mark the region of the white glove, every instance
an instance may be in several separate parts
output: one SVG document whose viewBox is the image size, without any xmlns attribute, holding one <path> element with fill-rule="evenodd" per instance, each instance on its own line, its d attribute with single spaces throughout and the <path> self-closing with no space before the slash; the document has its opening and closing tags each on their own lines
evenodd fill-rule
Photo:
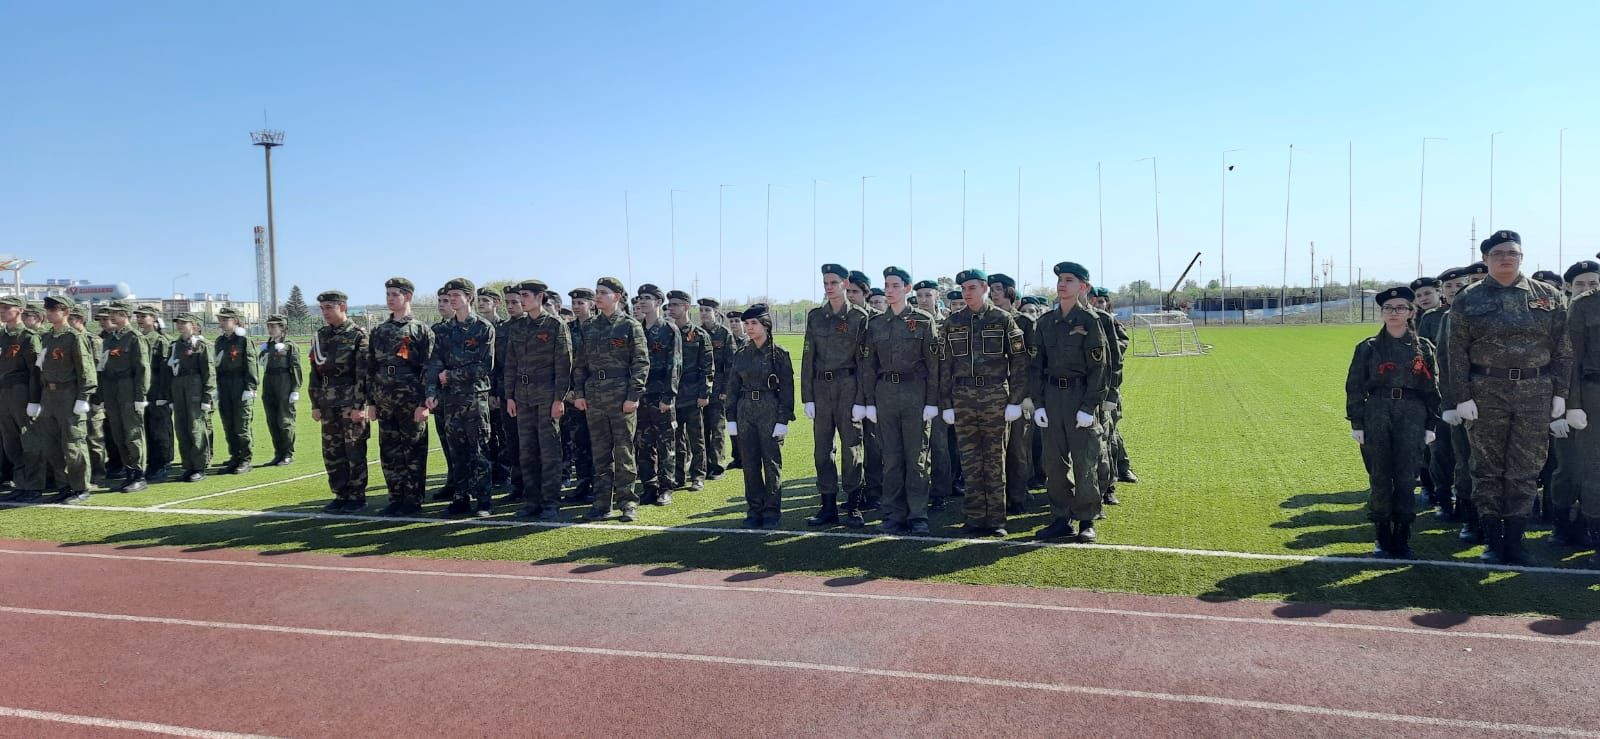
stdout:
<svg viewBox="0 0 1600 739">
<path fill-rule="evenodd" d="M 815 402 L 807 402 L 803 404 L 803 412 L 807 419 L 814 419 L 815 415 Z"/>
<path fill-rule="evenodd" d="M 158 407 L 164 407 L 168 405 L 170 401 L 164 400 L 154 400 L 154 405 Z"/>
<path fill-rule="evenodd" d="M 1022 410 L 1024 415 L 1031 418 L 1036 407 L 1031 399 L 1032 398 L 1025 398 L 1022 402 Z"/>
<path fill-rule="evenodd" d="M 1459 404 L 1456 409 L 1457 415 L 1461 422 L 1473 421 L 1477 420 L 1479 416 L 1478 408 L 1474 400 L 1470 399 Z"/>
<path fill-rule="evenodd" d="M 955 413 L 954 409 L 944 409 L 941 413 L 942 420 L 948 425 L 953 426 L 955 423 Z"/>
<path fill-rule="evenodd" d="M 1033 416 L 1033 421 L 1038 428 L 1048 428 L 1049 423 L 1047 413 L 1045 408 L 1040 407 L 1035 409 Z"/>
<path fill-rule="evenodd" d="M 137 401 L 133 403 L 135 411 L 139 412 L 143 412 L 149 404 L 148 401 Z"/>
<path fill-rule="evenodd" d="M 1425 432 L 1425 444 L 1433 444 L 1436 439 L 1436 432 L 1429 430 Z"/>
<path fill-rule="evenodd" d="M 924 405 L 922 413 L 923 422 L 931 422 L 939 414 L 939 410 L 936 406 L 930 405 Z"/>
<path fill-rule="evenodd" d="M 1022 409 L 1020 404 L 1015 405 L 1009 404 L 1004 407 L 1004 420 L 1009 423 L 1020 419 L 1022 415 Z"/>
<path fill-rule="evenodd" d="M 1588 425 L 1586 411 L 1579 409 L 1571 409 L 1566 412 L 1566 419 L 1571 429 L 1581 431 L 1587 428 Z"/>
<path fill-rule="evenodd" d="M 1569 424 L 1564 418 L 1553 421 L 1550 424 L 1551 433 L 1554 438 L 1561 439 L 1569 438 L 1570 430 Z"/>
<path fill-rule="evenodd" d="M 241 402 L 250 402 L 254 400 L 256 396 L 256 392 L 249 390 L 245 390 L 241 395 Z"/>
<path fill-rule="evenodd" d="M 73 406 L 73 413 L 77 415 L 85 415 L 89 413 L 90 406 L 87 400 L 76 400 Z"/>
<path fill-rule="evenodd" d="M 1359 444 L 1364 445 L 1365 441 L 1364 430 L 1356 429 L 1350 432 L 1352 438 Z"/>
<path fill-rule="evenodd" d="M 1560 419 L 1565 415 L 1566 409 L 1566 402 L 1564 398 L 1559 396 L 1552 396 L 1552 405 L 1551 418 L 1556 419 Z"/>
<path fill-rule="evenodd" d="M 1088 428 L 1092 426 L 1095 420 L 1093 416 L 1080 410 L 1076 415 L 1076 422 L 1077 428 Z"/>
<path fill-rule="evenodd" d="M 730 436 L 736 436 L 738 433 L 737 422 L 733 421 L 728 421 L 726 425 L 727 433 Z"/>
<path fill-rule="evenodd" d="M 300 399 L 300 393 L 296 391 L 290 393 L 288 397 L 290 403 L 298 403 Z"/>
<path fill-rule="evenodd" d="M 273 345 L 273 350 L 278 353 L 283 353 L 286 347 L 283 342 L 278 342 Z"/>
<path fill-rule="evenodd" d="M 201 403 L 200 408 L 203 413 L 209 413 L 212 409 L 212 405 L 209 403 Z"/>
<path fill-rule="evenodd" d="M 242 327 L 236 327 L 233 331 L 234 335 L 239 337 L 243 337 L 247 335 L 247 331 Z"/>
<path fill-rule="evenodd" d="M 772 435 L 774 439 L 782 440 L 786 436 L 787 430 L 787 424 L 778 423 L 780 424 L 775 424 Z"/>
<path fill-rule="evenodd" d="M 862 421 L 866 416 L 866 407 L 861 405 L 852 405 L 851 414 L 852 421 L 858 423 Z"/>
<path fill-rule="evenodd" d="M 1457 411 L 1453 409 L 1442 412 L 1441 417 L 1446 424 L 1452 426 L 1456 426 L 1460 424 L 1460 420 Z"/>
<path fill-rule="evenodd" d="M 31 418 L 37 418 L 42 412 L 42 406 L 38 403 L 28 403 L 26 409 L 27 415 Z"/>
<path fill-rule="evenodd" d="M 877 409 L 875 405 L 865 406 L 865 418 L 873 423 L 877 423 L 878 419 L 877 414 Z"/>
</svg>

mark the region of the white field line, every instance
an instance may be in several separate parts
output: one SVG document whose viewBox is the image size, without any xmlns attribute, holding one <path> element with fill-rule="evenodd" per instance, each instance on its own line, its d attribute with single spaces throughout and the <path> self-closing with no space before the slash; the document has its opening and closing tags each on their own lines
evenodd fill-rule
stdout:
<svg viewBox="0 0 1600 739">
<path fill-rule="evenodd" d="M 1295 628 L 1314 628 L 1341 631 L 1373 632 L 1432 637 L 1498 640 L 1577 646 L 1600 647 L 1600 640 L 1539 635 L 1447 630 L 1430 628 L 1344 623 L 1297 619 L 1278 619 L 1075 606 L 1023 602 L 764 587 L 760 585 L 732 585 L 664 582 L 657 580 L 621 580 L 560 576 L 322 565 L 294 563 L 81 552 L 0 549 L 0 555 L 51 557 L 279 570 L 383 575 L 394 577 L 435 577 L 631 588 L 652 588 L 686 591 L 762 595 L 991 608 L 1077 614 Z"/>
<path fill-rule="evenodd" d="M 127 615 L 119 614 L 0 606 L 0 612 L 15 614 L 208 629 L 406 643 L 465 648 L 521 651 L 704 664 L 905 680 L 1053 693 L 1268 711 L 1272 712 L 1470 730 L 1600 738 L 1600 733 L 1559 726 L 1545 726 L 1357 710 L 1191 694 L 1179 694 L 901 670 L 895 670 L 811 662 L 532 643 L 437 637 L 417 635 Z"/>
<path fill-rule="evenodd" d="M 105 728 L 201 739 L 257 739 L 262 735 L 257 735 L 201 729 L 140 721 L 125 720 L 69 714 L 12 707 L 0 706 L 0 717 L 14 718 L 100 728 Z"/>
<path fill-rule="evenodd" d="M 172 506 L 244 492 L 310 479 L 328 476 L 325 470 L 321 472 L 309 473 L 289 478 L 203 495 L 158 504 L 144 508 L 148 510 L 166 509 Z M 367 466 L 379 464 L 381 459 L 368 460 Z M 429 453 L 439 451 L 443 448 L 434 448 L 429 450 Z"/>
</svg>

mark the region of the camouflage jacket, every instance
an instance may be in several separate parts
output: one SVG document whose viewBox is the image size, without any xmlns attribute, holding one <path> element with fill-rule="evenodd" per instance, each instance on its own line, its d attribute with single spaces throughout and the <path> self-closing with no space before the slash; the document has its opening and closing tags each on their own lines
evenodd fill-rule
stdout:
<svg viewBox="0 0 1600 739">
<path fill-rule="evenodd" d="M 495 330 L 492 324 L 474 313 L 464 320 L 446 320 L 435 326 L 435 343 L 424 372 L 426 396 L 435 399 L 445 395 L 457 397 L 487 393 L 490 389 L 494 367 Z M 441 372 L 447 373 L 448 383 L 441 384 L 439 376 Z"/>
<path fill-rule="evenodd" d="M 1028 394 L 1039 407 L 1044 403 L 1044 389 L 1049 386 L 1069 391 L 1081 389 L 1083 394 L 1078 411 L 1094 415 L 1109 395 L 1109 344 L 1097 311 L 1083 306 L 1075 306 L 1065 314 L 1058 308 L 1040 316 L 1036 324 L 1036 337 L 1038 348 L 1028 379 Z"/>
<path fill-rule="evenodd" d="M 1445 399 L 1452 407 L 1472 398 L 1473 366 L 1500 370 L 1526 370 L 1548 369 L 1555 397 L 1567 397 L 1572 355 L 1567 335 L 1567 309 L 1560 293 L 1542 282 L 1520 276 L 1511 285 L 1502 285 L 1491 277 L 1458 292 L 1448 320 L 1448 352 Z"/>
<path fill-rule="evenodd" d="M 679 328 L 682 354 L 682 370 L 677 401 L 679 405 L 690 405 L 701 399 L 710 399 L 715 378 L 715 362 L 712 343 L 706 330 L 690 322 Z"/>
<path fill-rule="evenodd" d="M 85 333 L 71 327 L 51 328 L 40 334 L 39 375 L 39 384 L 33 387 L 36 392 L 52 389 L 70 389 L 75 391 L 75 400 L 89 401 L 94 395 L 97 388 L 95 363 Z M 40 402 L 40 394 L 33 394 L 30 402 Z"/>
<path fill-rule="evenodd" d="M 312 407 L 320 411 L 325 420 L 332 414 L 365 408 L 371 400 L 368 386 L 370 353 L 367 332 L 350 319 L 338 326 L 324 325 L 317 330 L 310 354 L 311 374 L 309 385 Z"/>
<path fill-rule="evenodd" d="M 1389 402 L 1389 394 L 1398 392 L 1403 400 L 1413 398 L 1423 403 L 1430 421 L 1439 416 L 1440 398 L 1436 376 L 1436 363 L 1434 347 L 1428 340 L 1413 333 L 1397 339 L 1381 328 L 1379 333 L 1358 343 L 1348 372 L 1346 386 L 1346 412 L 1353 429 L 1363 429 L 1367 402 Z"/>
<path fill-rule="evenodd" d="M 609 383 L 623 378 L 626 382 L 624 397 L 626 401 L 638 402 L 643 395 L 650 368 L 650 358 L 642 324 L 631 316 L 619 311 L 609 317 L 601 312 L 584 324 L 583 351 L 574 371 L 575 397 L 580 398 L 598 394 L 602 382 Z"/>
<path fill-rule="evenodd" d="M 398 318 L 391 314 L 390 318 L 371 330 L 368 338 L 369 354 L 368 368 L 370 373 L 369 389 L 376 404 L 394 407 L 421 406 L 427 395 L 424 375 L 434 347 L 434 330 L 410 315 Z"/>
<path fill-rule="evenodd" d="M 876 406 L 878 389 L 881 383 L 900 382 L 901 378 L 889 374 L 894 373 L 909 381 L 913 379 L 925 381 L 923 405 L 938 405 L 941 400 L 940 354 L 943 350 L 932 314 L 907 305 L 898 316 L 891 311 L 877 314 L 870 318 L 862 346 L 862 376 L 858 384 L 858 404 Z"/>
<path fill-rule="evenodd" d="M 834 312 L 828 303 L 808 311 L 806 322 L 806 329 L 802 353 L 800 385 L 802 402 L 813 402 L 815 380 L 825 372 L 857 369 L 861 346 L 871 314 L 867 308 L 846 303 L 840 311 Z"/>
<path fill-rule="evenodd" d="M 645 328 L 644 332 L 649 350 L 649 369 L 644 396 L 653 402 L 675 405 L 682 372 L 682 338 L 676 327 L 670 320 L 662 318 L 653 326 Z"/>
<path fill-rule="evenodd" d="M 713 377 L 711 399 L 716 400 L 725 394 L 731 358 L 738 347 L 736 341 L 728 329 L 720 325 L 706 327 L 702 325 L 702 330 L 708 335 L 713 361 Z"/>
<path fill-rule="evenodd" d="M 1566 329 L 1573 356 L 1568 384 L 1570 389 L 1567 399 L 1567 408 L 1587 411 L 1590 406 L 1600 406 L 1600 397 L 1588 397 L 1584 391 L 1586 386 L 1593 387 L 1600 384 L 1600 290 L 1592 290 L 1574 297 L 1570 303 Z"/>
<path fill-rule="evenodd" d="M 942 379 L 940 384 L 943 395 L 940 408 L 952 408 L 954 388 L 971 382 L 996 387 L 1008 382 L 1007 404 L 1020 404 L 1026 394 L 1026 372 L 1028 357 L 1025 336 L 1010 314 L 987 302 L 976 313 L 964 306 L 947 317 L 938 336 L 944 347 L 944 359 L 941 365 Z"/>
<path fill-rule="evenodd" d="M 571 389 L 572 367 L 572 340 L 566 323 L 548 314 L 542 314 L 537 318 L 524 317 L 509 323 L 505 339 L 506 357 L 503 378 L 505 396 L 521 404 L 546 400 L 549 396 L 559 399 Z"/>
<path fill-rule="evenodd" d="M 727 421 L 738 422 L 740 402 L 767 402 L 769 398 L 775 403 L 777 412 L 776 423 L 788 424 L 794 420 L 794 382 L 792 362 L 789 353 L 770 340 L 765 347 L 758 347 L 752 342 L 747 344 L 736 353 L 731 363 L 727 402 Z"/>
</svg>

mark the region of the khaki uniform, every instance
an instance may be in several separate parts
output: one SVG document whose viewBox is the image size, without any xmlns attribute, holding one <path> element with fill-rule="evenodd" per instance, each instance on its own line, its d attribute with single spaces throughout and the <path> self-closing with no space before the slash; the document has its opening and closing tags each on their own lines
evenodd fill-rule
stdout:
<svg viewBox="0 0 1600 739">
<path fill-rule="evenodd" d="M 18 487 L 30 491 L 43 491 L 47 473 L 73 493 L 87 493 L 90 484 L 85 415 L 73 412 L 78 401 L 88 402 L 98 389 L 95 363 L 83 332 L 69 327 L 51 328 L 40 334 L 40 344 L 38 382 L 32 386 L 30 401 L 41 405 L 41 414 L 30 426 L 24 438 L 38 464 L 26 466 L 26 481 Z"/>
<path fill-rule="evenodd" d="M 859 396 L 858 362 L 860 349 L 870 315 L 866 309 L 847 303 L 836 313 L 826 304 L 808 312 L 801 364 L 800 389 L 802 403 L 814 403 L 813 431 L 817 489 L 824 500 L 836 499 L 842 488 L 849 497 L 848 511 L 859 511 L 862 504 L 863 477 L 860 462 L 862 451 L 862 423 L 852 420 L 852 408 Z M 839 465 L 834 464 L 835 438 L 839 443 Z"/>
<path fill-rule="evenodd" d="M 1075 304 L 1067 314 L 1058 309 L 1043 314 L 1035 324 L 1037 350 L 1029 377 L 1029 394 L 1046 412 L 1049 427 L 1040 430 L 1044 435 L 1044 462 L 1053 517 L 1061 520 L 1091 522 L 1101 512 L 1102 498 L 1098 477 L 1101 461 L 1103 432 L 1098 416 L 1109 392 L 1109 341 L 1095 310 Z M 1096 418 L 1087 428 L 1079 428 L 1076 416 L 1081 412 Z"/>
<path fill-rule="evenodd" d="M 940 355 L 942 351 L 933 315 L 906 305 L 899 314 L 890 311 L 871 316 L 862 347 L 862 378 L 859 404 L 874 406 L 884 455 L 882 519 L 893 527 L 926 521 L 929 495 L 929 422 L 924 419 L 924 409 L 931 406 L 937 411 L 941 398 Z"/>
</svg>

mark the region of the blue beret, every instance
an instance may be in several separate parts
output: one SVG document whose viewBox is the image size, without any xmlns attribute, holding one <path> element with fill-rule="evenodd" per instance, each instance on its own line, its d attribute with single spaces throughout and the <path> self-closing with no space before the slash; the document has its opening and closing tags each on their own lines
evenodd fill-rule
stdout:
<svg viewBox="0 0 1600 739">
<path fill-rule="evenodd" d="M 994 273 L 988 276 L 988 282 L 991 284 L 1000 284 L 1009 288 L 1015 288 L 1016 284 L 1015 280 L 1009 276 L 1002 273 Z"/>
<path fill-rule="evenodd" d="M 955 280 L 958 285 L 969 281 L 976 280 L 983 282 L 987 285 L 988 279 L 987 273 L 983 270 L 975 268 L 969 268 L 962 271 L 957 274 Z"/>
<path fill-rule="evenodd" d="M 1080 264 L 1068 261 L 1059 263 L 1054 266 L 1054 274 L 1058 275 L 1067 274 L 1072 274 L 1082 281 L 1087 281 L 1090 279 L 1088 270 Z"/>
<path fill-rule="evenodd" d="M 903 283 L 910 285 L 912 282 L 910 274 L 907 270 L 895 266 L 891 266 L 883 269 L 883 275 L 885 279 L 894 276 L 899 277 Z"/>
<path fill-rule="evenodd" d="M 842 279 L 848 280 L 851 272 L 839 264 L 828 263 L 821 266 L 821 273 L 825 275 L 830 273 L 838 276 Z"/>
</svg>

